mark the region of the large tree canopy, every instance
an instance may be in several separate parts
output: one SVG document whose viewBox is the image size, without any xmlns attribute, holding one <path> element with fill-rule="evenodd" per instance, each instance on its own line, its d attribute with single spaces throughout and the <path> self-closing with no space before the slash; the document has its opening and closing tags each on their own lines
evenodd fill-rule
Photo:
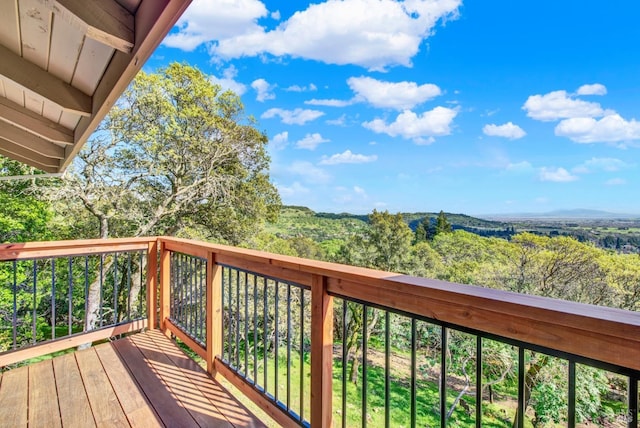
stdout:
<svg viewBox="0 0 640 428">
<path fill-rule="evenodd" d="M 257 224 L 276 215 L 280 197 L 268 177 L 269 158 L 266 152 L 267 137 L 256 129 L 253 119 L 245 115 L 243 106 L 238 96 L 212 83 L 204 73 L 188 65 L 174 63 L 156 73 L 140 72 L 79 155 L 65 178 L 61 196 L 73 210 L 74 203 L 85 207 L 96 220 L 97 234 L 103 238 L 111 236 L 137 236 L 155 234 L 188 234 L 195 237 L 237 244 L 254 231 Z"/>
</svg>

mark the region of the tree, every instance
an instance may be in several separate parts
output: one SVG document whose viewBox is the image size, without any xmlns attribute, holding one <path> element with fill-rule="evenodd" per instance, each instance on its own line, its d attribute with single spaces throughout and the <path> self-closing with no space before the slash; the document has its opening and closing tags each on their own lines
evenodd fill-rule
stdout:
<svg viewBox="0 0 640 428">
<path fill-rule="evenodd" d="M 152 74 L 140 72 L 77 157 L 55 197 L 67 201 L 73 216 L 80 208 L 95 219 L 96 235 L 102 238 L 116 236 L 179 235 L 219 241 L 237 245 L 256 231 L 263 220 L 274 219 L 280 203 L 276 188 L 270 183 L 268 173 L 269 159 L 266 151 L 267 137 L 256 129 L 254 120 L 245 116 L 243 106 L 238 96 L 212 83 L 204 73 L 188 65 L 174 63 Z M 99 298 L 99 283 L 94 283 L 89 290 L 86 326 L 90 328 L 95 325 Z M 132 296 L 138 296 L 137 290 L 132 286 Z M 109 270 L 111 261 L 107 261 L 104 269 Z"/>
<path fill-rule="evenodd" d="M 449 233 L 452 231 L 452 227 L 447 218 L 446 217 L 445 213 L 441 210 L 438 215 L 437 220 L 436 218 L 435 235 L 436 235 L 444 233 Z"/>
<path fill-rule="evenodd" d="M 418 224 L 414 232 L 414 243 L 416 244 L 422 242 L 427 241 L 428 237 L 428 233 L 430 225 L 430 221 L 429 217 L 424 217 Z"/>
<path fill-rule="evenodd" d="M 179 234 L 185 230 L 200 233 L 200 237 L 238 244 L 253 232 L 264 219 L 273 219 L 279 206 L 279 197 L 268 176 L 269 159 L 266 151 L 267 137 L 256 129 L 253 119 L 246 117 L 239 97 L 230 91 L 223 92 L 220 86 L 212 84 L 204 73 L 188 65 L 174 63 L 152 75 L 141 71 L 78 156 L 67 176 L 60 196 L 67 200 L 78 201 L 98 222 L 97 235 L 102 238 L 113 236 L 141 236 L 153 234 Z"/>
<path fill-rule="evenodd" d="M 48 223 L 52 216 L 49 204 L 41 198 L 39 188 L 52 180 L 44 178 L 40 179 L 31 178 L 29 179 L 6 180 L 0 181 L 0 242 L 22 242 L 47 239 L 50 235 L 48 227 Z M 0 176 L 7 177 L 36 174 L 40 171 L 0 155 Z"/>
</svg>

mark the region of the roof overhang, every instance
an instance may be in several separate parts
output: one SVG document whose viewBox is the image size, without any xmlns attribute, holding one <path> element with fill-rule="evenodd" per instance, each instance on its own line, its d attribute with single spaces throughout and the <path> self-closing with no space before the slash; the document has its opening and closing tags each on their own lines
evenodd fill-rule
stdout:
<svg viewBox="0 0 640 428">
<path fill-rule="evenodd" d="M 171 29 L 192 0 L 1 0 L 0 5 L 0 153 L 49 173 L 61 172 L 66 168 L 149 57 Z"/>
</svg>

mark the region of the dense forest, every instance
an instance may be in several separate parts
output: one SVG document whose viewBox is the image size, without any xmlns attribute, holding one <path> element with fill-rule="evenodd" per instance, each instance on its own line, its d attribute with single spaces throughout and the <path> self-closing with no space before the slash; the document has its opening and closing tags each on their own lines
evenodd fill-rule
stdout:
<svg viewBox="0 0 640 428">
<path fill-rule="evenodd" d="M 354 265 L 472 285 L 638 311 L 640 307 L 640 259 L 634 227 L 628 225 L 597 229 L 581 223 L 543 225 L 483 220 L 459 214 L 373 212 L 367 215 L 316 213 L 305 207 L 281 207 L 279 196 L 268 175 L 267 137 L 256 129 L 253 120 L 245 115 L 239 97 L 212 84 L 200 71 L 186 65 L 174 64 L 156 74 L 141 73 L 62 178 L 32 178 L 21 180 L 0 180 L 0 242 L 162 235 L 173 235 L 291 255 Z M 547 385 L 556 385 L 561 364 L 540 355 L 530 363 L 537 370 L 529 392 L 537 426 L 561 422 L 565 416 Z M 609 393 L 618 378 L 594 372 L 584 372 L 579 380 L 590 393 L 580 403 L 580 420 L 606 424 L 616 419 L 618 400 Z M 513 382 L 513 349 L 497 344 L 493 349 L 495 378 Z M 37 174 L 33 169 L 0 156 L 0 177 Z M 349 349 L 351 372 L 358 372 L 359 338 L 337 337 Z M 469 344 L 464 335 L 452 336 L 451 343 L 464 355 Z M 396 324 L 396 348 L 405 347 L 406 325 Z M 381 332 L 375 316 L 370 316 L 370 338 Z M 9 288 L 0 286 L 0 303 L 10 300 Z M 464 378 L 466 360 L 455 365 L 459 378 Z M 7 283 L 8 273 L 0 267 L 0 282 Z M 7 313 L 0 312 L 4 324 L 11 323 Z M 424 343 L 425 349 L 436 349 L 438 344 Z M 47 295 L 39 296 L 45 305 Z"/>
</svg>

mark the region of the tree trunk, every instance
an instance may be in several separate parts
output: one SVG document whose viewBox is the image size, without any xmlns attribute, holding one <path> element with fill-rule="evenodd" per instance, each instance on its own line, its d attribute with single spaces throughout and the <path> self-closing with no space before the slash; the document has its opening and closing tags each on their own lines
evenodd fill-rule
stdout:
<svg viewBox="0 0 640 428">
<path fill-rule="evenodd" d="M 538 376 L 540 372 L 550 361 L 549 357 L 546 355 L 542 355 L 535 363 L 531 364 L 525 375 L 524 402 L 524 409 L 525 413 L 531 399 L 531 395 L 532 391 L 536 384 Z M 519 426 L 518 421 L 520 409 L 519 406 L 515 415 L 513 424 L 513 428 L 524 428 Z"/>
</svg>

